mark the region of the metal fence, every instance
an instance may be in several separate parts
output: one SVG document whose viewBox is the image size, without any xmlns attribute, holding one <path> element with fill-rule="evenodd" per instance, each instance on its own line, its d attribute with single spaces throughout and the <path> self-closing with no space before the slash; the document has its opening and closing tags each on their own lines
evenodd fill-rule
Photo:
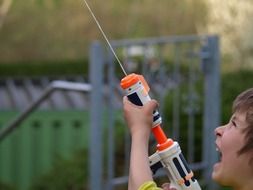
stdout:
<svg viewBox="0 0 253 190">
<path fill-rule="evenodd" d="M 61 81 L 55 81 L 50 82 L 45 86 L 41 86 L 41 79 L 36 79 L 36 85 L 33 79 L 12 79 L 1 80 L 0 91 L 0 97 L 4 99 L 0 101 L 0 181 L 13 185 L 16 189 L 24 190 L 28 189 L 32 184 L 37 179 L 51 168 L 53 164 L 60 158 L 67 158 L 76 151 L 80 149 L 88 149 L 88 132 L 89 128 L 88 117 L 89 112 L 88 99 L 91 85 L 79 82 Z M 44 77 L 43 79 L 48 81 L 49 78 Z"/>
<path fill-rule="evenodd" d="M 217 36 L 176 36 L 174 37 L 166 37 L 135 40 L 128 40 L 112 41 L 112 45 L 122 61 L 128 73 L 136 72 L 144 75 L 151 88 L 151 96 L 159 100 L 165 126 L 164 127 L 165 132 L 171 137 L 179 142 L 192 169 L 198 173 L 199 180 L 204 187 L 209 190 L 214 190 L 218 187 L 211 181 L 211 172 L 213 163 L 217 160 L 217 154 L 215 148 L 213 131 L 219 125 L 220 115 L 220 73 L 219 69 L 220 65 L 219 40 Z M 117 189 L 117 187 L 127 183 L 130 146 L 130 141 L 127 129 L 124 136 L 119 136 L 116 132 L 120 127 L 120 123 L 124 125 L 123 117 L 116 114 L 120 109 L 120 104 L 123 94 L 119 86 L 120 80 L 123 77 L 112 54 L 109 49 L 105 49 L 99 42 L 95 42 L 91 45 L 90 54 L 90 82 L 93 87 L 91 94 L 91 114 L 90 143 L 91 147 L 89 156 L 90 160 L 90 189 Z M 108 118 L 107 123 L 102 122 L 102 118 L 104 114 L 105 109 Z M 119 148 L 122 155 L 118 154 Z M 119 166 L 121 169 L 120 173 L 118 170 Z M 102 93 L 105 90 L 106 94 Z"/>
<path fill-rule="evenodd" d="M 191 167 L 197 174 L 202 185 L 209 190 L 214 190 L 218 187 L 210 179 L 212 167 L 217 158 L 215 150 L 213 130 L 219 125 L 220 87 L 219 58 L 219 41 L 217 36 L 178 36 L 135 40 L 112 41 L 112 45 L 122 61 L 128 73 L 136 72 L 142 74 L 147 80 L 151 88 L 150 95 L 160 101 L 160 111 L 163 117 L 164 129 L 168 136 L 178 141 Z M 128 181 L 128 168 L 130 148 L 130 138 L 122 116 L 122 109 L 121 105 L 123 93 L 118 84 L 123 75 L 116 65 L 115 60 L 111 52 L 103 47 L 98 41 L 91 45 L 90 54 L 90 85 L 93 90 L 83 90 L 89 92 L 88 107 L 90 115 L 89 132 L 89 142 L 82 141 L 89 146 L 89 157 L 90 189 L 100 190 L 105 189 L 109 190 L 122 188 Z M 26 166 L 33 167 L 37 164 L 40 169 L 47 163 L 53 150 L 51 145 L 58 141 L 57 149 L 61 147 L 72 147 L 76 135 L 87 132 L 87 126 L 81 123 L 81 128 L 75 127 L 79 121 L 84 123 L 87 119 L 83 118 L 82 113 L 70 115 L 71 121 L 63 121 L 64 126 L 61 130 L 63 134 L 59 135 L 57 115 L 52 116 L 50 112 L 44 112 L 46 118 L 52 118 L 45 122 L 39 122 L 42 112 L 39 112 L 25 122 L 21 130 L 15 131 L 11 137 L 1 144 L 1 168 L 0 175 L 7 180 L 11 178 L 23 187 L 28 186 L 28 179 L 34 174 L 28 173 L 19 178 L 17 177 Z M 23 100 L 17 104 L 22 111 L 12 122 L 1 128 L 1 137 L 9 134 L 12 128 L 17 126 L 44 100 L 54 91 L 55 87 L 60 88 L 59 83 L 48 83 L 46 77 L 43 86 L 50 86 L 39 93 L 29 95 L 28 103 L 24 103 L 26 99 L 20 97 L 23 92 L 27 95 L 26 89 L 31 89 L 32 94 L 39 89 L 26 79 L 24 87 L 15 88 L 16 82 L 10 79 L 7 85 L 7 92 L 0 88 L 0 104 L 7 107 L 15 103 L 17 99 Z M 42 106 L 46 108 L 55 105 L 53 99 L 57 101 L 61 107 L 66 104 L 80 108 L 84 106 L 69 94 L 57 93 L 55 97 Z M 75 89 L 75 83 L 69 83 L 68 88 L 79 91 L 82 84 Z M 38 148 L 43 148 L 47 154 L 43 157 L 37 152 Z M 20 150 L 28 150 L 22 153 L 20 159 L 16 159 Z M 57 140 L 58 136 L 67 137 L 62 141 Z M 155 177 L 160 178 L 165 174 L 161 172 Z M 155 150 L 151 139 L 151 151 Z M 28 159 L 35 158 L 32 154 L 36 155 L 38 159 Z M 35 131 L 33 135 L 29 135 L 31 131 Z M 4 117 L 10 119 L 13 115 Z M 0 120 L 2 124 L 7 120 Z M 88 102 L 85 98 L 84 105 Z M 74 127 L 73 131 L 69 126 Z M 58 144 L 63 142 L 68 144 Z M 5 147 L 13 147 L 8 149 Z"/>
</svg>

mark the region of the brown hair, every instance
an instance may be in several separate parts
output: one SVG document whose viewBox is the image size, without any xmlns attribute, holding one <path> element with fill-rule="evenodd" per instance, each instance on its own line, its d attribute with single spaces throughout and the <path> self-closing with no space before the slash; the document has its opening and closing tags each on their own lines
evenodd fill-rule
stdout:
<svg viewBox="0 0 253 190">
<path fill-rule="evenodd" d="M 251 152 L 251 150 L 253 154 L 253 88 L 251 88 L 243 92 L 237 96 L 233 103 L 233 107 L 232 109 L 233 113 L 238 112 L 245 113 L 246 115 L 246 119 L 245 117 L 246 123 L 249 125 L 244 129 L 243 133 L 245 133 L 245 138 L 246 142 L 244 146 L 239 150 L 238 154 L 242 154 L 247 152 Z M 252 155 L 251 164 L 253 161 L 253 157 Z"/>
</svg>

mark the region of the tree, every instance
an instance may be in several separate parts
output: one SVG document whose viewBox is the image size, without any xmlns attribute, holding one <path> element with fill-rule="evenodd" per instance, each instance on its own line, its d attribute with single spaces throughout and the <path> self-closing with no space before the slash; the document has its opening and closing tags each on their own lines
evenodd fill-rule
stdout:
<svg viewBox="0 0 253 190">
<path fill-rule="evenodd" d="M 72 1 L 74 0 L 23 0 L 19 1 L 9 0 L 0 0 L 0 5 L 4 4 L 2 13 L 8 14 L 8 22 L 5 16 L 0 16 L 3 23 L 5 17 L 5 24 L 1 31 L 0 40 L 0 61 L 5 62 L 9 62 L 33 60 L 46 60 L 83 59 L 83 57 L 88 55 L 88 48 L 91 42 L 96 39 L 102 40 L 101 34 L 96 26 L 82 0 Z M 206 24 L 206 16 L 207 8 L 204 0 L 183 0 L 179 1 L 175 0 L 164 1 L 150 0 L 111 0 L 107 1 L 97 0 L 88 0 L 91 7 L 99 21 L 109 40 L 127 38 L 142 38 L 160 36 L 179 35 L 196 34 L 198 27 Z M 11 15 L 9 10 L 10 6 L 12 10 Z"/>
<path fill-rule="evenodd" d="M 2 0 L 2 3 L 0 5 L 0 29 L 2 28 L 4 21 L 8 13 L 12 3 L 12 0 Z"/>
<path fill-rule="evenodd" d="M 253 31 L 253 24 L 250 18 L 253 18 L 253 0 L 247 0 L 242 1 L 234 0 L 224 1 L 216 0 L 208 0 L 209 6 L 209 17 L 208 21 L 207 30 L 210 33 L 218 33 L 221 37 L 222 52 L 226 55 L 229 55 L 235 63 L 240 64 L 246 64 L 252 61 L 253 55 L 252 56 L 253 50 L 253 39 L 252 35 Z"/>
</svg>

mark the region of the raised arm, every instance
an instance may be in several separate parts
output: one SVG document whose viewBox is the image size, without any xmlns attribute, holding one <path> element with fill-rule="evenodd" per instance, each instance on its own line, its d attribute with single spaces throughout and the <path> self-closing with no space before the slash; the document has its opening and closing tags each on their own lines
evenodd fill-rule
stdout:
<svg viewBox="0 0 253 190">
<path fill-rule="evenodd" d="M 153 117 L 152 114 L 153 110 L 157 107 L 157 103 L 154 99 L 143 106 L 137 106 L 128 101 L 127 97 L 124 97 L 123 102 L 124 110 L 124 114 L 127 125 L 130 131 L 132 141 L 131 144 L 131 151 L 130 162 L 129 177 L 128 190 L 136 190 L 145 182 L 153 180 L 151 171 L 149 166 L 148 151 L 149 138 L 152 125 L 152 121 Z"/>
</svg>

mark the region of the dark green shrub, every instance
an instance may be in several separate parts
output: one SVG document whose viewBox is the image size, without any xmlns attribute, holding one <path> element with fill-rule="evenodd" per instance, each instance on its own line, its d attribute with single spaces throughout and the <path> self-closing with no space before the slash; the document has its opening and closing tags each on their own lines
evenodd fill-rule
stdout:
<svg viewBox="0 0 253 190">
<path fill-rule="evenodd" d="M 14 190 L 17 188 L 15 188 L 11 185 L 6 183 L 0 182 L 0 190 Z"/>
<path fill-rule="evenodd" d="M 27 62 L 5 63 L 1 63 L 0 66 L 0 75 L 1 77 L 6 76 L 37 76 L 53 76 L 58 75 L 62 76 L 67 75 L 82 75 L 87 76 L 88 74 L 88 60 L 58 60 L 54 61 L 45 61 Z"/>
<path fill-rule="evenodd" d="M 83 150 L 75 153 L 70 159 L 66 159 L 60 158 L 56 159 L 51 170 L 47 173 L 42 176 L 38 179 L 32 185 L 30 189 L 33 190 L 54 190 L 58 189 L 65 190 L 81 190 L 88 189 L 87 187 L 88 171 L 88 154 L 87 150 Z"/>
<path fill-rule="evenodd" d="M 230 118 L 232 109 L 231 110 L 233 101 L 236 97 L 238 94 L 247 89 L 253 87 L 253 71 L 251 70 L 240 70 L 240 71 L 224 74 L 222 75 L 221 88 L 222 101 L 221 106 L 221 119 L 222 123 L 228 122 Z"/>
</svg>

